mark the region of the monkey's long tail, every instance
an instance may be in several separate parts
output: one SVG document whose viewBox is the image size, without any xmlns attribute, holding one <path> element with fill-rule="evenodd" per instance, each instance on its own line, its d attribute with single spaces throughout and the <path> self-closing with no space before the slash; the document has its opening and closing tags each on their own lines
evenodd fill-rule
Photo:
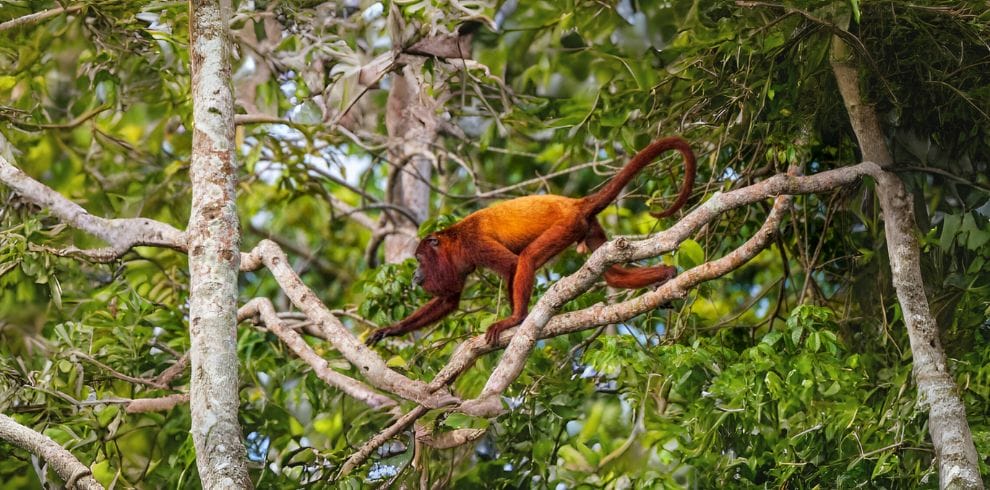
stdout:
<svg viewBox="0 0 990 490">
<path fill-rule="evenodd" d="M 654 217 L 666 217 L 671 215 L 681 208 L 688 200 L 693 187 L 696 171 L 696 160 L 688 142 L 683 138 L 674 136 L 660 139 L 652 143 L 637 153 L 624 168 L 611 179 L 598 191 L 585 197 L 583 202 L 590 208 L 592 216 L 597 215 L 612 203 L 618 196 L 624 187 L 633 179 L 636 174 L 667 150 L 673 149 L 679 151 L 684 159 L 685 178 L 678 196 L 672 205 L 663 212 L 651 213 Z"/>
</svg>

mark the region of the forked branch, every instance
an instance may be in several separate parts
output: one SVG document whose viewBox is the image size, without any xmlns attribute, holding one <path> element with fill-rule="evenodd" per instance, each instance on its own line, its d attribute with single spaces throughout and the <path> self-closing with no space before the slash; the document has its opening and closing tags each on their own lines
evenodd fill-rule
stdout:
<svg viewBox="0 0 990 490">
<path fill-rule="evenodd" d="M 301 359 L 309 365 L 317 376 L 326 383 L 339 389 L 346 394 L 366 404 L 373 409 L 390 410 L 398 406 L 394 400 L 375 391 L 370 387 L 331 368 L 325 359 L 319 356 L 306 342 L 299 333 L 285 325 L 285 321 L 279 318 L 270 300 L 266 298 L 254 298 L 238 310 L 238 320 L 242 321 L 255 316 L 273 333 L 277 336 Z"/>
</svg>

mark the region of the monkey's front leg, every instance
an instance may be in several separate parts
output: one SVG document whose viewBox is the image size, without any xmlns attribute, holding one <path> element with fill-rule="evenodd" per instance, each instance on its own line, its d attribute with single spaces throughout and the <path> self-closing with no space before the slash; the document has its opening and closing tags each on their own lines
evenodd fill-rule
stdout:
<svg viewBox="0 0 990 490">
<path fill-rule="evenodd" d="M 459 301 L 459 294 L 449 296 L 439 296 L 432 299 L 403 320 L 394 325 L 378 329 L 371 334 L 366 341 L 367 346 L 372 346 L 385 337 L 395 336 L 417 330 L 440 320 L 457 308 Z"/>
</svg>

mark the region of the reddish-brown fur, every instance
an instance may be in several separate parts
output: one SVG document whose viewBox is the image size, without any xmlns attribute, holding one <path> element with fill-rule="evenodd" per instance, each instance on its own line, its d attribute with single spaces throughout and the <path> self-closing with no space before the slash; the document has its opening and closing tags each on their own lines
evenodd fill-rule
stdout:
<svg viewBox="0 0 990 490">
<path fill-rule="evenodd" d="M 502 202 L 476 212 L 444 230 L 425 237 L 417 247 L 416 257 L 420 264 L 413 279 L 435 298 L 397 324 L 376 330 L 366 341 L 370 346 L 383 338 L 416 330 L 442 319 L 457 307 L 466 277 L 478 267 L 485 267 L 498 273 L 507 284 L 512 312 L 508 317 L 492 324 L 486 332 L 487 341 L 494 343 L 500 332 L 521 323 L 527 314 L 536 270 L 573 243 L 579 243 L 579 250 L 594 251 L 606 241 L 606 234 L 595 217 L 617 198 L 623 187 L 643 168 L 664 152 L 672 149 L 681 152 L 685 162 L 685 179 L 677 199 L 665 212 L 653 214 L 658 217 L 670 216 L 685 204 L 692 189 L 696 169 L 695 158 L 687 141 L 677 136 L 658 140 L 636 154 L 629 163 L 597 192 L 580 199 L 554 195 L 533 195 Z M 606 282 L 613 287 L 638 288 L 667 281 L 677 273 L 671 266 L 627 267 L 613 265 L 604 274 Z"/>
</svg>

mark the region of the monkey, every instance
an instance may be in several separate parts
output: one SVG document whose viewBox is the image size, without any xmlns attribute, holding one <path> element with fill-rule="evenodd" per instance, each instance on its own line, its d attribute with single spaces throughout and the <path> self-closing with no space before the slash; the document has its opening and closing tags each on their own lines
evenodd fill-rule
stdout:
<svg viewBox="0 0 990 490">
<path fill-rule="evenodd" d="M 578 252 L 592 252 L 608 240 L 596 216 L 613 201 L 638 172 L 667 150 L 677 150 L 684 159 L 685 176 L 680 192 L 668 209 L 651 215 L 659 218 L 671 216 L 686 203 L 692 190 L 696 171 L 695 157 L 688 142 L 680 137 L 667 137 L 655 141 L 637 153 L 622 169 L 597 191 L 582 198 L 571 198 L 553 194 L 525 196 L 501 202 L 477 211 L 444 230 L 426 235 L 416 247 L 415 256 L 419 264 L 412 281 L 434 297 L 410 315 L 394 325 L 377 329 L 365 341 L 369 347 L 386 337 L 399 335 L 416 330 L 441 320 L 457 308 L 467 276 L 479 267 L 490 269 L 499 275 L 507 285 L 511 315 L 488 326 L 486 341 L 494 345 L 502 331 L 520 324 L 526 317 L 536 271 L 548 261 L 574 243 L 578 243 Z M 666 282 L 677 274 L 672 266 L 630 267 L 612 265 L 604 273 L 606 284 L 618 288 L 633 289 Z"/>
</svg>

